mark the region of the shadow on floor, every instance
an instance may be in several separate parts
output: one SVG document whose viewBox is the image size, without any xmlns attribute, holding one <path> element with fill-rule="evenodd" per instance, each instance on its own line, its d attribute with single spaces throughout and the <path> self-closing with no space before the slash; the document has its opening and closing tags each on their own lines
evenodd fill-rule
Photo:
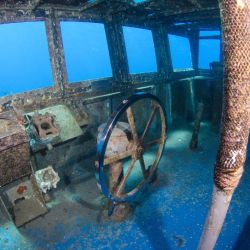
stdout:
<svg viewBox="0 0 250 250">
<path fill-rule="evenodd" d="M 153 188 L 151 184 L 148 189 L 146 187 L 141 198 L 140 196 L 140 202 L 135 205 L 139 211 L 135 211 L 134 217 L 136 223 L 144 234 L 148 239 L 153 250 L 166 250 L 170 249 L 169 244 L 165 235 L 164 234 L 166 231 L 164 223 L 164 217 L 159 209 L 159 204 L 156 202 L 151 205 L 146 205 L 146 203 L 155 192 L 154 188 L 158 189 L 163 186 L 167 185 L 169 184 L 165 183 L 158 179 L 157 181 L 158 183 L 157 187 Z M 143 207 L 143 212 L 142 210 Z"/>
</svg>

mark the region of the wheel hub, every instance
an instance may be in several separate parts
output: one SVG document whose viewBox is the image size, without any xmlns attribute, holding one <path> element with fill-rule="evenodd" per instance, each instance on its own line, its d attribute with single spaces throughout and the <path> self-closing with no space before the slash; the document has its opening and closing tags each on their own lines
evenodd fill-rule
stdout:
<svg viewBox="0 0 250 250">
<path fill-rule="evenodd" d="M 140 145 L 136 145 L 133 156 L 132 156 L 135 160 L 139 160 L 143 155 L 144 150 L 142 146 L 139 144 Z"/>
</svg>

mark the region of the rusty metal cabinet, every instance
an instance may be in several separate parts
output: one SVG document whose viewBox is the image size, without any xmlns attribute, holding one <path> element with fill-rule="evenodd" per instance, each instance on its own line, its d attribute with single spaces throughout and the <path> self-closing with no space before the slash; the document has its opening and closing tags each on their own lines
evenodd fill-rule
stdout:
<svg viewBox="0 0 250 250">
<path fill-rule="evenodd" d="M 18 118 L 14 111 L 10 111 L 1 114 L 0 119 L 0 187 L 10 183 L 24 176 L 31 174 L 30 157 L 29 143 L 29 139 L 25 131 L 25 128 L 19 123 Z"/>
</svg>

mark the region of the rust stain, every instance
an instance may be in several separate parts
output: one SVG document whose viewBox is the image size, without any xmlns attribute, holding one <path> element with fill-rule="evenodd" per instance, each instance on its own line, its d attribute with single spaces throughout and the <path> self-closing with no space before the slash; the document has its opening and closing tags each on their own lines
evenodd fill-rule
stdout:
<svg viewBox="0 0 250 250">
<path fill-rule="evenodd" d="M 17 190 L 17 192 L 20 196 L 21 195 L 26 191 L 27 191 L 27 186 L 19 186 Z"/>
</svg>

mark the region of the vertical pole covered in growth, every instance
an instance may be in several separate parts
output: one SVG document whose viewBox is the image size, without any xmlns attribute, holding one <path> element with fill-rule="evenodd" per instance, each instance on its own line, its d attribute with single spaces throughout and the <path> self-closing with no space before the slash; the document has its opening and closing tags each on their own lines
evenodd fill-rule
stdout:
<svg viewBox="0 0 250 250">
<path fill-rule="evenodd" d="M 163 103 L 166 103 L 165 107 L 167 111 L 168 117 L 168 124 L 170 125 L 172 122 L 172 112 L 171 85 L 168 81 L 168 80 L 173 72 L 171 59 L 169 43 L 168 36 L 167 38 L 168 31 L 165 26 L 161 25 L 158 24 L 157 26 L 152 29 L 152 32 L 155 48 L 158 72 L 160 76 L 161 80 L 161 82 L 158 86 L 157 91 L 157 95 L 159 96 Z"/>
<path fill-rule="evenodd" d="M 220 5 L 223 35 L 224 63 L 224 98 L 223 115 L 220 146 L 215 166 L 214 179 L 215 185 L 211 205 L 198 249 L 203 250 L 209 250 L 214 248 L 226 215 L 232 195 L 239 182 L 242 175 L 246 156 L 246 151 L 249 133 L 250 123 L 250 0 L 221 0 Z"/>
<path fill-rule="evenodd" d="M 67 77 L 67 73 L 65 60 L 61 30 L 60 23 L 61 22 L 56 19 L 54 11 L 51 11 L 50 16 L 46 21 L 46 30 L 48 42 L 51 61 L 53 76 L 56 88 L 57 87 L 63 94 L 65 87 L 65 83 L 69 82 L 68 81 Z"/>
</svg>

